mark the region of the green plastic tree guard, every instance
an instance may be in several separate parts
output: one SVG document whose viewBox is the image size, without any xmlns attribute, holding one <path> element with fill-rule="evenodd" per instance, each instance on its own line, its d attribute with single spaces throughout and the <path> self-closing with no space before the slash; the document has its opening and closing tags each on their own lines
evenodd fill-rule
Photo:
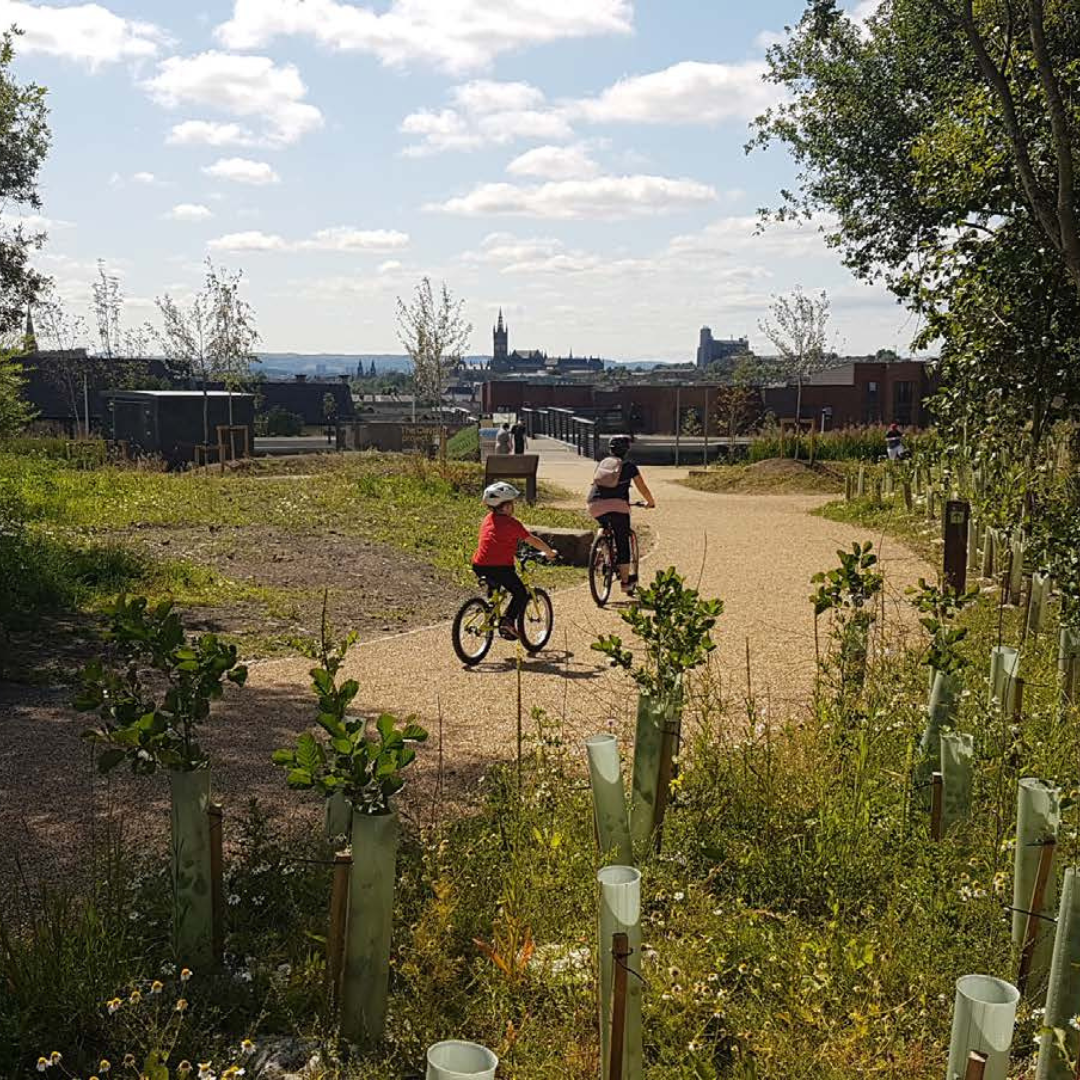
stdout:
<svg viewBox="0 0 1080 1080">
<path fill-rule="evenodd" d="M 974 741 L 972 735 L 952 732 L 940 735 L 940 767 L 943 783 L 942 827 L 946 832 L 952 824 L 969 816 L 974 767 Z"/>
<path fill-rule="evenodd" d="M 325 801 L 325 834 L 328 839 L 344 835 L 350 831 L 351 823 L 352 807 L 342 792 L 336 792 Z"/>
<path fill-rule="evenodd" d="M 1050 580 L 1049 575 L 1044 573 L 1035 572 L 1032 577 L 1030 600 L 1027 615 L 1026 629 L 1029 634 L 1036 635 L 1042 633 L 1045 629 Z"/>
<path fill-rule="evenodd" d="M 624 1035 L 622 1080 L 641 1080 L 643 1073 L 641 1006 L 642 985 L 640 975 L 641 938 L 640 923 L 640 872 L 634 868 L 626 866 L 610 866 L 601 869 L 596 876 L 600 886 L 599 942 L 600 980 L 601 1080 L 609 1080 L 608 1067 L 610 1051 L 612 998 L 614 982 L 612 940 L 615 933 L 626 933 L 630 954 L 626 962 L 631 975 L 627 980 L 626 1010 Z"/>
<path fill-rule="evenodd" d="M 924 808 L 929 806 L 930 792 L 928 785 L 934 772 L 940 769 L 940 738 L 943 730 L 955 726 L 956 709 L 962 692 L 962 682 L 959 676 L 931 670 L 932 679 L 926 727 L 921 738 L 915 767 L 914 780 L 919 802 Z"/>
<path fill-rule="evenodd" d="M 493 1080 L 499 1063 L 498 1057 L 490 1050 L 476 1043 L 456 1040 L 447 1040 L 432 1045 L 427 1052 L 426 1080 Z"/>
<path fill-rule="evenodd" d="M 1025 546 L 1020 536 L 1012 537 L 1010 544 L 1011 557 L 1009 567 L 1009 580 L 1008 584 L 1009 600 L 1012 605 L 1019 605 L 1022 591 L 1023 571 L 1025 552 Z"/>
<path fill-rule="evenodd" d="M 597 840 L 602 861 L 612 861 L 621 865 L 632 865 L 633 856 L 625 792 L 616 737 L 609 734 L 597 734 L 586 740 Z"/>
<path fill-rule="evenodd" d="M 669 700 L 639 694 L 633 770 L 630 821 L 630 835 L 636 849 L 648 844 L 654 831 L 662 747 L 665 724 L 679 715 L 681 704 L 678 694 Z"/>
<path fill-rule="evenodd" d="M 863 498 L 866 493 L 866 483 L 865 466 L 860 463 L 857 473 L 856 489 L 856 493 L 859 498 Z"/>
<path fill-rule="evenodd" d="M 1057 839 L 1060 823 L 1060 790 L 1037 778 L 1027 777 L 1020 780 L 1018 786 L 1016 848 L 1014 858 L 1012 941 L 1018 956 L 1024 944 L 1032 895 L 1044 842 Z M 1026 996 L 1036 1005 L 1045 989 L 1053 946 L 1053 919 L 1056 895 L 1056 865 L 1052 862 L 1045 890 L 1041 914 L 1047 918 L 1036 919 L 1037 935 L 1030 965 L 1028 982 L 1031 992 Z"/>
<path fill-rule="evenodd" d="M 174 941 L 178 961 L 192 968 L 209 968 L 213 962 L 213 908 L 211 878 L 211 847 L 208 811 L 210 803 L 210 772 L 206 768 L 192 771 L 170 771 L 172 868 L 174 895 Z"/>
<path fill-rule="evenodd" d="M 1044 1021 L 1046 1029 L 1056 1029 L 1063 1032 L 1066 1055 L 1074 1061 L 1080 1051 L 1080 1033 L 1069 1023 L 1080 1011 L 1080 872 L 1075 866 L 1065 869 L 1051 965 Z M 1040 1036 L 1036 1080 L 1074 1080 L 1075 1073 L 1061 1053 L 1053 1033 Z"/>
<path fill-rule="evenodd" d="M 352 818 L 352 858 L 342 986 L 340 1023 L 342 1036 L 353 1043 L 370 1044 L 382 1039 L 388 992 L 389 964 L 398 836 L 397 814 L 362 814 L 354 810 Z"/>
<path fill-rule="evenodd" d="M 992 648 L 989 689 L 989 704 L 993 705 L 996 700 L 1000 707 L 1008 712 L 1012 709 L 1015 681 L 1019 673 L 1019 651 L 1012 647 L 1003 645 Z"/>
<path fill-rule="evenodd" d="M 973 575 L 979 568 L 979 524 L 976 516 L 970 515 L 968 523 L 967 554 L 967 563 L 968 569 Z"/>
<path fill-rule="evenodd" d="M 986 579 L 993 578 L 995 565 L 995 555 L 997 544 L 997 530 L 988 526 L 985 530 L 982 551 L 981 578 Z"/>
<path fill-rule="evenodd" d="M 1003 980 L 985 975 L 967 975 L 957 981 L 947 1074 L 947 1080 L 965 1080 L 970 1053 L 974 1050 L 988 1057 L 983 1080 L 1006 1080 L 1019 994 L 1015 986 Z"/>
<path fill-rule="evenodd" d="M 1080 697 L 1080 628 L 1062 626 L 1059 636 L 1058 667 L 1063 705 L 1076 703 Z"/>
</svg>

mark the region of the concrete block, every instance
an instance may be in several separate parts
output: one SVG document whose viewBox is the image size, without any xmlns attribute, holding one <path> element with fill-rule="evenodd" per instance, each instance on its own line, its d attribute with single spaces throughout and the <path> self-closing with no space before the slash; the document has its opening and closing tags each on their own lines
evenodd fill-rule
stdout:
<svg viewBox="0 0 1080 1080">
<path fill-rule="evenodd" d="M 581 530 L 568 528 L 544 526 L 535 526 L 526 524 L 526 528 L 534 535 L 543 540 L 556 550 L 564 563 L 575 566 L 587 566 L 589 552 L 595 533 L 590 530 Z"/>
</svg>

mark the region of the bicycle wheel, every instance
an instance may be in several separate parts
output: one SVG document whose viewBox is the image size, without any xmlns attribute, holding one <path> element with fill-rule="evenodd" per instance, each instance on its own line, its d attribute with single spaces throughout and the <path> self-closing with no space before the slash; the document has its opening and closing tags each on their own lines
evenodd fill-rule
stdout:
<svg viewBox="0 0 1080 1080">
<path fill-rule="evenodd" d="M 474 597 L 463 604 L 455 617 L 452 629 L 452 639 L 455 652 L 464 665 L 471 666 L 477 664 L 485 657 L 491 646 L 494 634 L 493 624 L 490 617 L 491 605 L 480 597 Z"/>
<path fill-rule="evenodd" d="M 533 653 L 540 651 L 548 642 L 553 630 L 553 606 L 549 595 L 543 588 L 533 588 L 525 609 L 517 622 L 520 640 L 527 651 Z"/>
<path fill-rule="evenodd" d="M 606 604 L 610 596 L 614 568 L 612 564 L 611 547 L 607 533 L 599 533 L 593 541 L 589 556 L 589 586 L 594 601 L 600 608 Z"/>
<path fill-rule="evenodd" d="M 631 587 L 635 592 L 638 583 L 639 553 L 637 535 L 635 531 L 631 529 L 630 536 L 630 557 L 629 580 Z"/>
</svg>

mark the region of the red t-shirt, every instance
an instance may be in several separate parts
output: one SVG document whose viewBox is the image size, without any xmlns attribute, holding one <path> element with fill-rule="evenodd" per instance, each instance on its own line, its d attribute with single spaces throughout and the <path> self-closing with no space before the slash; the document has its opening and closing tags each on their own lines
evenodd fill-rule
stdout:
<svg viewBox="0 0 1080 1080">
<path fill-rule="evenodd" d="M 528 531 L 516 518 L 503 514 L 489 512 L 485 518 L 480 528 L 477 548 L 472 561 L 475 566 L 513 566 L 519 542 L 529 535 Z"/>
</svg>

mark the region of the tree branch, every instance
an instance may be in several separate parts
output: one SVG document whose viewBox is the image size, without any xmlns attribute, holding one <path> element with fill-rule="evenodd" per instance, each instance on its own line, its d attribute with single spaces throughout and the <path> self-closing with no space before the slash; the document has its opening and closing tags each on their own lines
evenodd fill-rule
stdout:
<svg viewBox="0 0 1080 1080">
<path fill-rule="evenodd" d="M 1080 235 L 1078 231 L 1075 204 L 1075 183 L 1070 124 L 1064 103 L 1059 82 L 1055 74 L 1045 35 L 1043 0 L 1029 0 L 1029 20 L 1032 45 L 1039 75 L 1049 107 L 1050 123 L 1058 174 L 1057 217 L 1060 248 L 1064 256 L 1068 272 L 1080 290 Z"/>
</svg>

